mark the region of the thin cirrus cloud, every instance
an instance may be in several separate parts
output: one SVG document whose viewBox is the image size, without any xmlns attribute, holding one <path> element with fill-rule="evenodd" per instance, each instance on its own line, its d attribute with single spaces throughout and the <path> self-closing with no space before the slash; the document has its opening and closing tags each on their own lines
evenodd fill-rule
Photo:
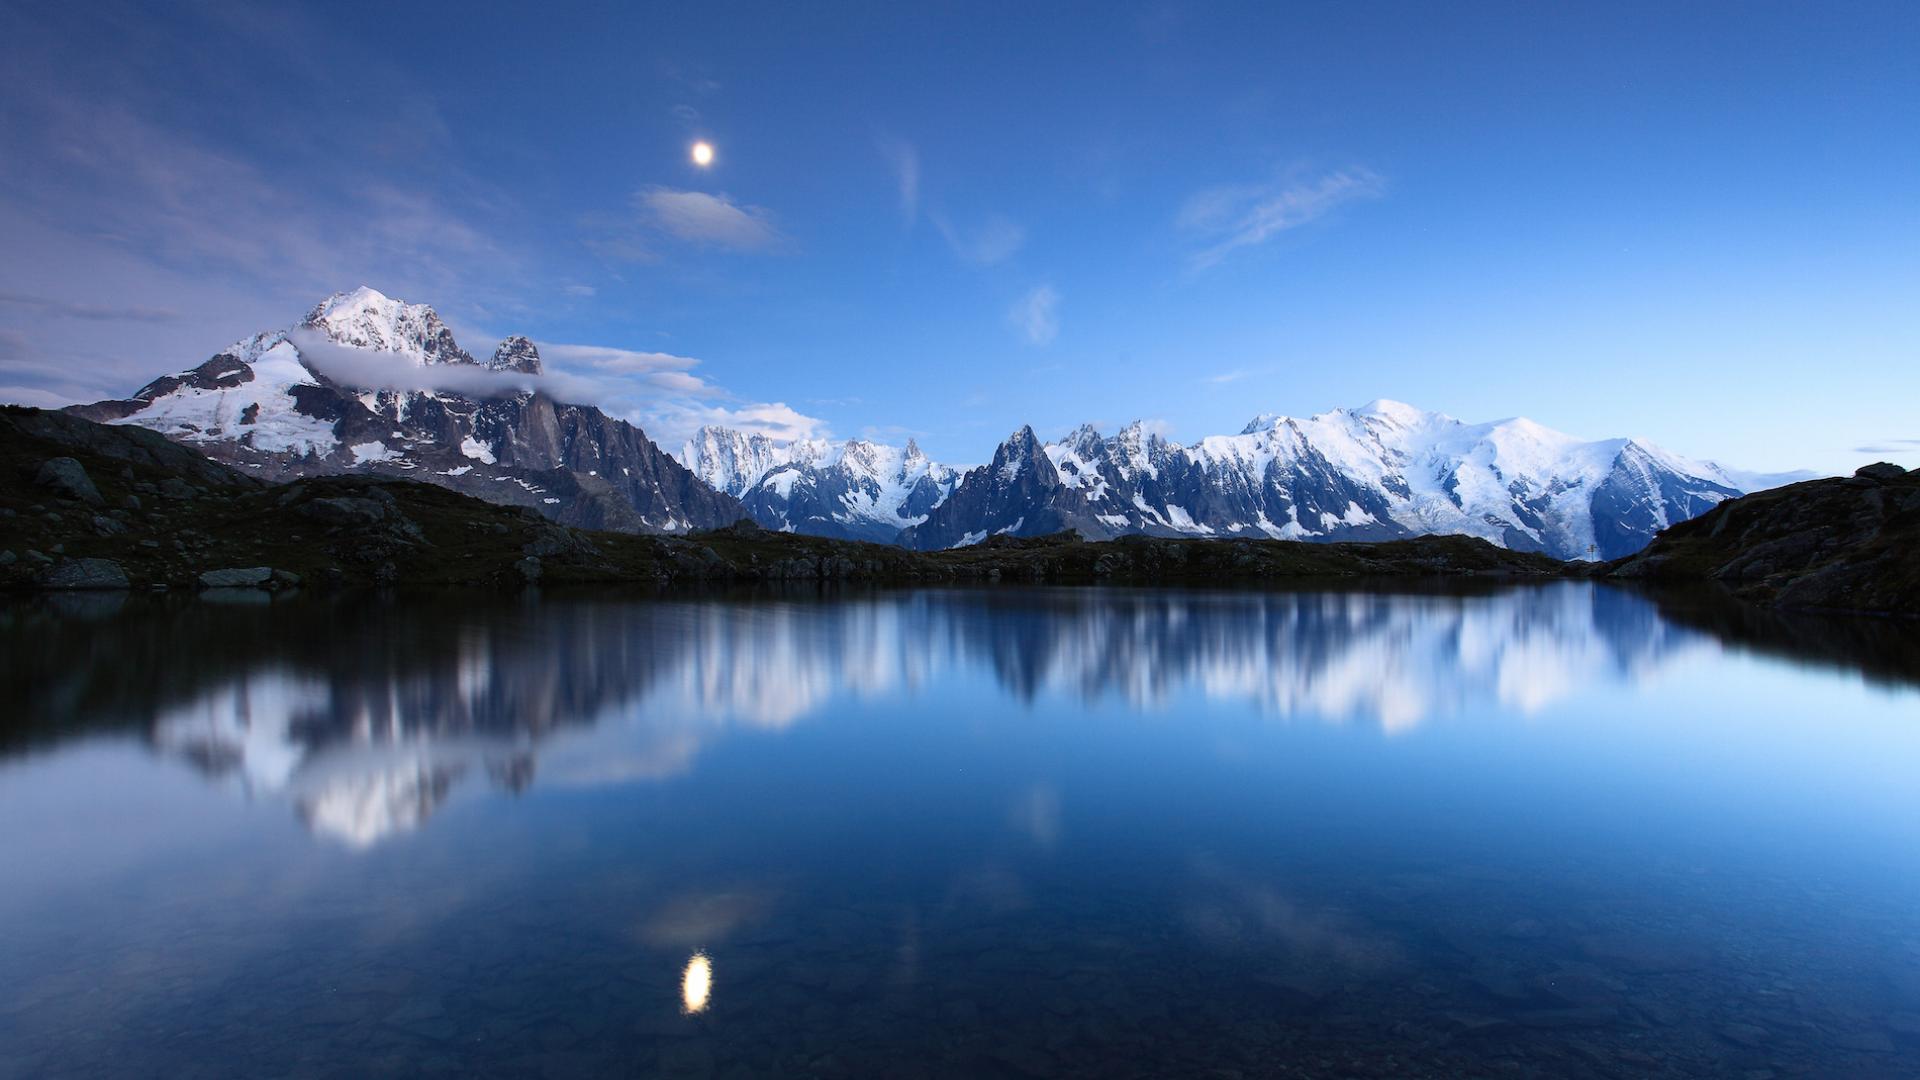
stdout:
<svg viewBox="0 0 1920 1080">
<path fill-rule="evenodd" d="M 731 196 L 655 185 L 639 189 L 631 199 L 632 215 L 589 214 L 582 219 L 588 247 L 608 258 L 631 262 L 655 262 L 663 258 L 663 249 L 672 245 L 734 253 L 772 252 L 784 249 L 788 240 L 766 208 L 734 202 Z"/>
<path fill-rule="evenodd" d="M 1058 335 L 1060 328 L 1059 310 L 1061 299 L 1059 292 L 1050 285 L 1043 284 L 1028 291 L 1009 311 L 1009 321 L 1023 333 L 1030 345 L 1043 346 L 1052 342 Z"/>
<path fill-rule="evenodd" d="M 1317 221 L 1345 204 L 1383 197 L 1387 181 L 1372 170 L 1356 166 L 1305 179 L 1295 176 L 1269 183 L 1216 186 L 1194 194 L 1183 207 L 1175 223 L 1184 231 L 1203 243 L 1189 258 L 1193 270 L 1209 269 L 1240 249 L 1257 246 L 1282 233 Z"/>
<path fill-rule="evenodd" d="M 0 306 L 21 308 L 51 316 L 96 321 L 170 322 L 178 318 L 178 313 L 170 309 L 138 306 L 114 306 L 64 301 L 21 293 L 0 292 Z"/>
<path fill-rule="evenodd" d="M 773 223 L 771 213 L 763 208 L 735 203 L 726 195 L 654 186 L 643 189 L 634 196 L 634 203 L 648 225 L 661 233 L 692 244 L 739 252 L 767 250 L 781 245 L 783 237 Z"/>
<path fill-rule="evenodd" d="M 884 137 L 878 140 L 878 149 L 893 175 L 903 222 L 910 227 L 917 221 L 920 189 L 920 162 L 917 150 L 912 144 L 902 140 Z"/>
<path fill-rule="evenodd" d="M 1026 232 L 1019 224 L 999 214 L 989 215 L 979 226 L 967 227 L 956 226 L 943 215 L 930 213 L 930 219 L 958 258 L 977 266 L 990 266 L 1004 261 L 1019 251 L 1025 244 Z"/>
</svg>

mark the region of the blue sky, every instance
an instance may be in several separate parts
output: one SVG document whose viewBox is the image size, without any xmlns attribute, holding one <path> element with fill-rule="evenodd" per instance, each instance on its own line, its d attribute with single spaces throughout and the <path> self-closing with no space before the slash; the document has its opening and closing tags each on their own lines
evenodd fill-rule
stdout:
<svg viewBox="0 0 1920 1080">
<path fill-rule="evenodd" d="M 560 367 L 599 360 L 608 403 L 673 446 L 696 422 L 731 422 L 779 434 L 914 436 L 939 460 L 976 463 L 1021 422 L 1051 436 L 1079 423 L 1158 419 L 1176 440 L 1235 430 L 1260 411 L 1302 415 L 1388 396 L 1476 421 L 1521 414 L 1585 437 L 1632 435 L 1741 467 L 1847 469 L 1876 457 L 1920 465 L 1920 4 L 743 5 L 565 5 L 535 14 L 511 5 L 89 6 L 0 3 L 0 396 L 42 405 L 121 394 L 258 329 L 285 327 L 325 294 L 363 284 L 440 309 L 472 352 L 511 332 L 556 346 Z M 697 137 L 717 148 L 711 169 L 688 159 Z"/>
</svg>

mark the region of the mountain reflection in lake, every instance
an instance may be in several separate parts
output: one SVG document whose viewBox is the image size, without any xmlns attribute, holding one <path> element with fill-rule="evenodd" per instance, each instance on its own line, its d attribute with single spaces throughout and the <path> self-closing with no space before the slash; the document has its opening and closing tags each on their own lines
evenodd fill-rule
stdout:
<svg viewBox="0 0 1920 1080">
<path fill-rule="evenodd" d="M 1530 1075 L 1914 1074 L 1920 1052 L 1920 715 L 1914 630 L 1895 623 L 1802 621 L 1566 584 L 1468 593 L 936 590 L 804 599 L 289 600 L 250 606 L 89 597 L 0 608 L 12 718 L 0 741 L 0 1074 L 410 1072 L 870 1075 Z"/>
</svg>

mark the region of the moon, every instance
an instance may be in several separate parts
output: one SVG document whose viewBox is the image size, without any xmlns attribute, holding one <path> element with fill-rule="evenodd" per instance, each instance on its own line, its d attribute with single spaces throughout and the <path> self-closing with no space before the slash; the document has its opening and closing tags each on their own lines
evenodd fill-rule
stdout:
<svg viewBox="0 0 1920 1080">
<path fill-rule="evenodd" d="M 702 140 L 694 142 L 690 150 L 691 161 L 697 166 L 704 168 L 710 166 L 714 159 L 714 147 L 709 143 Z"/>
<path fill-rule="evenodd" d="M 689 959 L 684 968 L 682 982 L 683 1010 L 688 1016 L 706 1011 L 709 1002 L 712 984 L 712 965 L 705 951 L 696 951 Z"/>
</svg>

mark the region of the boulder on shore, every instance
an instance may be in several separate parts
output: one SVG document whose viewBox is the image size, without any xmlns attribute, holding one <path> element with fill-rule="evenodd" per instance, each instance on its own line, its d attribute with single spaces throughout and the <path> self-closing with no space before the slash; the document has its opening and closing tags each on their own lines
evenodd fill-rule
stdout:
<svg viewBox="0 0 1920 1080">
<path fill-rule="evenodd" d="M 65 561 L 54 567 L 44 580 L 44 586 L 49 589 L 68 590 L 130 589 L 130 582 L 124 570 L 116 563 L 110 560 L 97 558 L 83 558 Z"/>
<path fill-rule="evenodd" d="M 57 457 L 46 460 L 40 467 L 35 476 L 35 483 L 66 497 L 97 506 L 104 505 L 104 500 L 79 461 L 71 457 Z"/>
<path fill-rule="evenodd" d="M 199 582 L 202 588 L 241 588 L 266 586 L 273 578 L 273 570 L 269 567 L 261 566 L 245 568 L 229 568 L 203 572 L 199 576 Z"/>
</svg>

